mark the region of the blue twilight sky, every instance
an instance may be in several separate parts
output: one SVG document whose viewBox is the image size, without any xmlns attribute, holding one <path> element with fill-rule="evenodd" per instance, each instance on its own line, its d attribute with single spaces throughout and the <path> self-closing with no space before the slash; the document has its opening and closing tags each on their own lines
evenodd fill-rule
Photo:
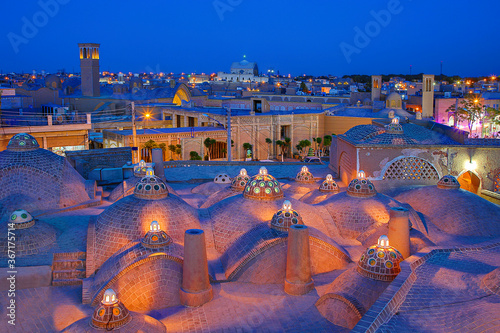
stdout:
<svg viewBox="0 0 500 333">
<path fill-rule="evenodd" d="M 500 5 L 499 1 L 379 0 L 309 0 L 199 0 L 183 1 L 161 0 L 156 1 L 104 0 L 13 0 L 3 2 L 0 24 L 0 69 L 4 72 L 42 70 L 53 72 L 64 67 L 68 71 L 79 71 L 78 42 L 100 42 L 101 70 L 132 72 L 206 72 L 228 71 L 232 61 L 239 61 L 245 53 L 248 60 L 257 62 L 261 71 L 273 68 L 283 73 L 323 75 L 409 73 L 410 64 L 414 73 L 440 74 L 440 61 L 443 61 L 443 74 L 469 76 L 500 74 L 500 49 L 498 23 Z"/>
</svg>

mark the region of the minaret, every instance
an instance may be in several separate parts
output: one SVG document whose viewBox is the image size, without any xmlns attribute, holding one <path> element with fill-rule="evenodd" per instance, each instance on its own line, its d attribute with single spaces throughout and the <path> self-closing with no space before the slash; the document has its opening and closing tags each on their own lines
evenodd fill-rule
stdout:
<svg viewBox="0 0 500 333">
<path fill-rule="evenodd" d="M 376 101 L 380 101 L 381 88 L 382 82 L 382 76 L 378 75 L 372 75 L 372 87 L 371 98 L 372 102 Z"/>
<path fill-rule="evenodd" d="M 96 97 L 100 96 L 99 71 L 99 50 L 100 44 L 92 43 L 79 43 L 80 58 L 81 76 L 81 88 L 83 96 L 87 96 Z"/>
<path fill-rule="evenodd" d="M 428 118 L 433 117 L 434 109 L 433 110 L 434 100 L 434 75 L 425 75 L 424 73 L 422 80 L 422 118 Z"/>
</svg>

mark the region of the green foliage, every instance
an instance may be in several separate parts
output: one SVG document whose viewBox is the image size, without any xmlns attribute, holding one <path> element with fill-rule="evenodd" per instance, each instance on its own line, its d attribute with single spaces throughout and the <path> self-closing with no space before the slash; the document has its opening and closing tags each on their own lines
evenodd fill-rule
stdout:
<svg viewBox="0 0 500 333">
<path fill-rule="evenodd" d="M 272 142 L 273 141 L 269 138 L 266 138 L 265 140 L 267 144 L 271 144 Z"/>
<path fill-rule="evenodd" d="M 325 135 L 324 138 L 324 146 L 330 146 L 332 141 L 332 136 L 328 135 Z"/>
<path fill-rule="evenodd" d="M 309 93 L 309 91 L 306 84 L 304 83 L 306 82 L 301 82 L 300 89 L 302 91 L 305 93 Z"/>
<path fill-rule="evenodd" d="M 249 143 L 243 143 L 243 148 L 246 150 L 252 150 L 252 145 Z"/>
<path fill-rule="evenodd" d="M 199 152 L 193 151 L 191 151 L 190 154 L 190 160 L 202 160 L 202 157 L 197 153 Z"/>
<path fill-rule="evenodd" d="M 446 111 L 454 113 L 456 120 L 467 122 L 469 130 L 469 133 L 472 133 L 472 129 L 473 125 L 476 121 L 482 120 L 484 116 L 482 104 L 478 95 L 469 94 L 462 100 L 456 106 L 456 103 L 451 105 Z"/>
</svg>

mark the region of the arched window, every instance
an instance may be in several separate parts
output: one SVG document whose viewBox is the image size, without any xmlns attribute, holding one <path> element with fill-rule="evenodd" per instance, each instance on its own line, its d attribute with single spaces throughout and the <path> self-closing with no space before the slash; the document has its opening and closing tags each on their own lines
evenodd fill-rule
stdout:
<svg viewBox="0 0 500 333">
<path fill-rule="evenodd" d="M 415 157 L 403 157 L 393 162 L 386 170 L 383 177 L 384 180 L 404 180 L 413 181 L 411 180 L 420 181 L 439 181 L 439 175 L 437 171 L 433 165 L 427 161 L 423 159 Z"/>
</svg>

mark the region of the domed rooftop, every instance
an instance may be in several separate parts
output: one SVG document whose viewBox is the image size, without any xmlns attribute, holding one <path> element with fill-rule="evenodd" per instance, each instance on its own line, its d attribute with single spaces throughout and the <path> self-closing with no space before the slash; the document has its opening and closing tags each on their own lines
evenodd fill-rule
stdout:
<svg viewBox="0 0 500 333">
<path fill-rule="evenodd" d="M 443 231 L 454 235 L 465 236 L 473 236 L 496 237 L 500 236 L 500 223 L 495 223 L 493 216 L 500 216 L 500 207 L 497 205 L 471 192 L 462 189 L 446 190 L 442 189 L 451 187 L 439 187 L 437 186 L 426 186 L 412 189 L 401 193 L 395 196 L 396 200 L 407 203 L 417 211 L 423 214 L 427 220 Z M 443 177 L 443 184 L 445 179 L 451 180 L 447 183 L 454 183 L 451 178 L 447 178 Z M 455 183 L 451 188 L 457 188 Z"/>
<path fill-rule="evenodd" d="M 460 188 L 460 184 L 456 178 L 454 176 L 450 175 L 445 175 L 438 181 L 437 186 L 438 188 L 443 189 L 458 189 Z"/>
<path fill-rule="evenodd" d="M 292 209 L 292 203 L 288 200 L 283 201 L 283 207 L 277 212 L 273 215 L 271 222 L 271 227 L 278 230 L 284 231 L 288 231 L 289 227 L 292 225 L 300 224 L 304 224 L 301 217 L 298 212 Z"/>
<path fill-rule="evenodd" d="M 197 210 L 175 195 L 169 195 L 167 190 L 163 187 L 164 183 L 158 178 L 154 176 L 146 176 L 136 185 L 134 195 L 127 196 L 117 201 L 105 209 L 97 218 L 95 225 L 95 241 L 94 256 L 95 268 L 97 268 L 122 247 L 128 243 L 142 238 L 150 229 L 151 221 L 157 221 L 163 230 L 177 243 L 184 244 L 184 232 L 189 229 L 200 229 L 200 224 Z"/>
<path fill-rule="evenodd" d="M 152 170 L 153 169 L 149 168 L 147 175 L 140 180 L 135 186 L 134 192 L 134 196 L 138 198 L 149 200 L 161 199 L 167 197 L 169 193 L 166 185 L 163 180 L 154 175 Z"/>
<path fill-rule="evenodd" d="M 398 275 L 401 270 L 399 265 L 403 258 L 399 251 L 389 245 L 389 240 L 387 236 L 383 235 L 378 239 L 378 244 L 370 247 L 365 251 L 358 262 L 357 271 L 363 276 L 373 279 L 383 281 L 392 281 Z"/>
<path fill-rule="evenodd" d="M 246 185 L 243 193 L 244 197 L 248 199 L 259 200 L 276 200 L 284 197 L 284 195 L 280 184 L 273 176 L 269 175 L 267 170 L 265 167 L 261 167 L 258 174 L 254 176 L 248 181 Z"/>
<path fill-rule="evenodd" d="M 172 240 L 165 231 L 161 230 L 159 223 L 156 221 L 152 221 L 150 225 L 150 229 L 141 241 L 143 246 L 149 248 L 157 248 L 164 247 L 170 244 Z"/>
<path fill-rule="evenodd" d="M 0 152 L 0 209 L 0 216 L 5 217 L 22 204 L 23 209 L 30 211 L 52 210 L 76 205 L 91 200 L 86 190 L 85 180 L 69 163 L 65 158 L 45 149 L 40 149 L 36 140 L 30 134 L 16 134 L 10 141 L 6 150 Z"/>
<path fill-rule="evenodd" d="M 227 173 L 219 173 L 214 179 L 214 183 L 221 184 L 229 184 L 231 183 L 231 179 L 228 175 Z"/>
<path fill-rule="evenodd" d="M 112 330 L 117 329 L 125 325 L 130 322 L 132 318 L 127 308 L 120 302 L 116 296 L 116 294 L 111 288 L 105 291 L 102 301 L 100 305 L 95 309 L 93 313 L 92 318 L 90 325 L 95 328 L 99 328 L 108 330 Z"/>
<path fill-rule="evenodd" d="M 95 309 L 90 319 L 87 317 L 79 320 L 62 330 L 63 333 L 98 332 L 115 331 L 125 333 L 145 332 L 158 333 L 165 333 L 167 328 L 159 321 L 146 315 L 140 313 L 130 312 L 125 306 L 117 297 L 114 289 L 107 289 L 104 294 L 101 302 Z"/>
<path fill-rule="evenodd" d="M 9 223 L 13 224 L 15 229 L 25 229 L 30 227 L 34 225 L 35 221 L 31 214 L 27 212 L 28 211 L 22 209 L 18 209 L 13 212 L 10 216 Z"/>
<path fill-rule="evenodd" d="M 325 181 L 323 181 L 319 188 L 319 191 L 322 192 L 338 192 L 339 190 L 339 188 L 337 184 L 333 179 L 333 176 L 330 174 L 329 173 L 326 177 Z"/>
<path fill-rule="evenodd" d="M 38 143 L 36 139 L 31 135 L 26 133 L 19 133 L 12 137 L 9 142 L 7 146 L 7 150 L 12 151 L 30 151 L 35 150 L 40 148 Z"/>
<path fill-rule="evenodd" d="M 397 116 L 393 118 L 389 124 L 385 125 L 386 133 L 391 134 L 404 134 L 403 128 L 401 124 L 399 122 L 399 116 L 398 118 Z"/>
<path fill-rule="evenodd" d="M 401 95 L 396 92 L 393 92 L 389 94 L 386 100 L 386 107 L 389 108 L 394 108 L 401 109 L 402 107 L 402 100 Z"/>
<path fill-rule="evenodd" d="M 30 213 L 22 209 L 18 209 L 11 213 L 9 218 L 6 222 L 6 224 L 0 224 L 0 226 L 6 230 L 13 227 L 15 230 L 15 248 L 16 256 L 20 257 L 38 254 L 47 250 L 56 242 L 56 230 L 48 224 L 41 222 L 35 223 L 35 220 Z M 0 259 L 7 258 L 8 251 L 7 232 L 5 234 L 0 236 Z"/>
<path fill-rule="evenodd" d="M 352 180 L 349 184 L 347 190 L 347 194 L 354 197 L 360 197 L 364 198 L 371 197 L 375 196 L 377 193 L 375 188 L 371 181 L 366 178 L 364 171 L 360 170 L 358 173 L 358 178 Z"/>
<path fill-rule="evenodd" d="M 313 183 L 315 182 L 314 177 L 307 167 L 308 166 L 304 166 L 300 169 L 302 170 L 296 175 L 295 180 L 296 181 L 302 183 Z"/>
<path fill-rule="evenodd" d="M 231 184 L 231 188 L 236 191 L 243 191 L 247 182 L 248 182 L 250 178 L 249 177 L 245 168 L 241 169 L 239 174 L 234 178 L 233 179 Z"/>
</svg>

